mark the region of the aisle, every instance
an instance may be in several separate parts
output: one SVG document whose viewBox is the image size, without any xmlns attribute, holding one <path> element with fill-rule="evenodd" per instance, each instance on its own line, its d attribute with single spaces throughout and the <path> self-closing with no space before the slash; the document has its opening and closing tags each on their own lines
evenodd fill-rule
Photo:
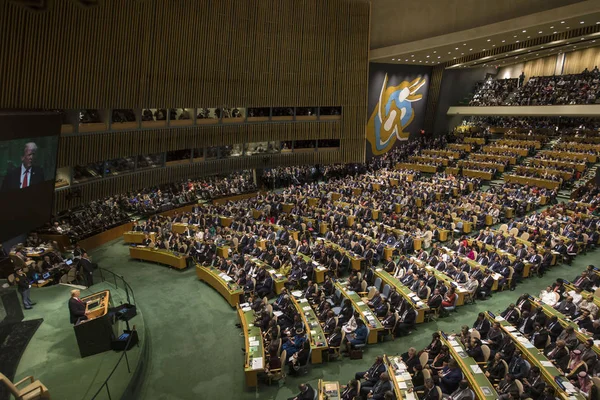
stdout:
<svg viewBox="0 0 600 400">
<path fill-rule="evenodd" d="M 193 269 L 181 272 L 153 264 L 129 260 L 127 247 L 119 240 L 93 251 L 94 260 L 104 267 L 124 276 L 134 289 L 138 304 L 144 314 L 150 342 L 150 362 L 140 399 L 149 400 L 194 399 L 214 399 L 226 397 L 232 399 L 286 399 L 296 394 L 298 384 L 307 381 L 315 387 L 318 379 L 338 380 L 344 383 L 353 377 L 355 372 L 367 369 L 372 363 L 375 356 L 383 353 L 396 354 L 404 352 L 411 346 L 420 349 L 427 345 L 433 332 L 440 329 L 448 332 L 459 329 L 463 323 L 471 326 L 478 312 L 489 310 L 493 312 L 501 311 L 523 293 L 538 294 L 540 290 L 558 278 L 572 279 L 588 265 L 596 260 L 598 251 L 578 256 L 572 266 L 562 265 L 554 267 L 542 278 L 530 278 L 518 285 L 517 290 L 495 293 L 491 299 L 460 307 L 457 312 L 436 322 L 420 325 L 412 335 L 397 340 L 368 346 L 363 360 L 352 360 L 346 359 L 314 366 L 308 375 L 299 378 L 288 377 L 285 384 L 280 387 L 276 382 L 270 387 L 260 384 L 258 393 L 244 389 L 243 359 L 241 330 L 234 325 L 238 322 L 237 314 L 215 290 L 198 280 Z"/>
</svg>

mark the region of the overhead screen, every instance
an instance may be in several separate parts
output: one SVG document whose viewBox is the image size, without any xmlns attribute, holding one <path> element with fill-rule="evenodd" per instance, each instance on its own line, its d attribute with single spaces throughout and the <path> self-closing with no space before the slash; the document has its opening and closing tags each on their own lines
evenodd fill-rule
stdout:
<svg viewBox="0 0 600 400">
<path fill-rule="evenodd" d="M 51 218 L 56 170 L 56 163 L 61 121 L 61 117 L 58 113 L 40 112 L 0 112 L 0 242 L 28 232 L 44 224 Z"/>
</svg>

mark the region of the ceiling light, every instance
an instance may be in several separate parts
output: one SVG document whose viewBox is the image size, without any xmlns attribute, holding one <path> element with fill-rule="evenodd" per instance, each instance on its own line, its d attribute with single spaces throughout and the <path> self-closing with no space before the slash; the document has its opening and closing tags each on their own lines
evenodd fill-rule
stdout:
<svg viewBox="0 0 600 400">
<path fill-rule="evenodd" d="M 502 40 L 502 43 L 506 42 L 504 41 L 506 40 Z"/>
<path fill-rule="evenodd" d="M 429 58 L 431 56 L 427 55 L 426 58 Z"/>
<path fill-rule="evenodd" d="M 414 57 L 414 53 L 413 55 L 410 56 L 413 57 Z"/>
<path fill-rule="evenodd" d="M 395 61 L 395 59 L 392 59 L 392 61 Z"/>
<path fill-rule="evenodd" d="M 541 34 L 544 32 L 542 31 L 537 32 L 540 34 Z"/>
<path fill-rule="evenodd" d="M 517 40 L 516 43 L 519 43 L 519 40 Z"/>
<path fill-rule="evenodd" d="M 542 50 L 544 47 L 545 46 L 541 46 Z"/>
<path fill-rule="evenodd" d="M 528 39 L 532 37 L 531 36 L 527 36 Z"/>
<path fill-rule="evenodd" d="M 422 63 L 421 59 L 419 62 Z"/>
<path fill-rule="evenodd" d="M 463 43 L 463 46 L 466 46 L 466 43 Z"/>
<path fill-rule="evenodd" d="M 518 37 L 516 36 L 518 35 L 514 35 L 514 38 Z"/>
<path fill-rule="evenodd" d="M 569 28 L 571 27 L 566 27 L 567 30 L 571 29 Z"/>
<path fill-rule="evenodd" d="M 438 56 L 438 59 L 442 57 Z"/>
<path fill-rule="evenodd" d="M 461 53 L 461 55 L 464 55 L 464 53 Z"/>
<path fill-rule="evenodd" d="M 526 33 L 526 30 L 521 31 L 524 33 Z"/>
<path fill-rule="evenodd" d="M 482 51 L 486 51 L 486 49 L 482 49 Z"/>
<path fill-rule="evenodd" d="M 557 34 L 557 31 L 554 31 L 553 34 Z"/>
<path fill-rule="evenodd" d="M 540 53 L 536 53 L 536 56 L 540 55 L 538 54 Z"/>
<path fill-rule="evenodd" d="M 555 26 L 550 26 L 550 29 L 553 29 L 554 27 Z"/>
<path fill-rule="evenodd" d="M 471 51 L 474 49 L 472 48 L 468 49 Z"/>
<path fill-rule="evenodd" d="M 429 61 L 426 61 L 427 64 Z"/>
<path fill-rule="evenodd" d="M 584 40 L 583 36 L 580 40 Z"/>
<path fill-rule="evenodd" d="M 451 54 L 451 52 L 448 52 L 448 54 Z"/>
<path fill-rule="evenodd" d="M 453 57 L 454 61 L 457 57 Z"/>
<path fill-rule="evenodd" d="M 566 21 L 561 21 L 561 24 L 564 24 L 565 22 Z"/>
<path fill-rule="evenodd" d="M 434 54 L 438 52 L 437 51 L 433 51 Z"/>
<path fill-rule="evenodd" d="M 457 50 L 458 50 L 458 46 L 457 48 L 454 49 Z"/>
<path fill-rule="evenodd" d="M 405 59 L 405 61 L 408 61 L 408 59 Z"/>
<path fill-rule="evenodd" d="M 584 21 L 580 21 L 580 24 L 584 24 L 585 22 Z"/>
<path fill-rule="evenodd" d="M 487 39 L 487 42 L 490 42 L 491 40 L 492 39 Z"/>
</svg>

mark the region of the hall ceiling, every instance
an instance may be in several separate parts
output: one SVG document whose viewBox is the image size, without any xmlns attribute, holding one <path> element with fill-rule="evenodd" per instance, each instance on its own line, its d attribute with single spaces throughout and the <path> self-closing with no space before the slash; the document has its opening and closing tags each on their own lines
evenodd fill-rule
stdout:
<svg viewBox="0 0 600 400">
<path fill-rule="evenodd" d="M 450 68 L 458 68 L 488 66 L 503 66 L 543 57 L 558 53 L 579 50 L 600 45 L 600 0 L 597 9 L 593 12 L 542 22 L 536 24 L 510 23 L 504 24 L 500 23 L 489 25 L 489 29 L 482 27 L 466 31 L 375 50 L 371 51 L 371 62 L 435 66 L 440 65 Z M 502 25 L 519 27 L 512 29 L 502 29 Z M 523 22 L 535 18 L 522 18 Z M 536 18 L 538 22 L 544 18 Z"/>
</svg>

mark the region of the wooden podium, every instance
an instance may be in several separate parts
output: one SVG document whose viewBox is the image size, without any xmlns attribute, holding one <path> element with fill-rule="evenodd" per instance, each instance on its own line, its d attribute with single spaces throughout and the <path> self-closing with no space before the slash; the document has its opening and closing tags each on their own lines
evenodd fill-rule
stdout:
<svg viewBox="0 0 600 400">
<path fill-rule="evenodd" d="M 115 337 L 113 329 L 115 317 L 108 311 L 112 306 L 112 302 L 110 296 L 110 291 L 106 290 L 85 297 L 80 300 L 86 304 L 86 315 L 88 319 L 74 325 L 74 329 L 81 356 L 81 358 L 107 351 L 112 349 L 112 342 Z"/>
</svg>

